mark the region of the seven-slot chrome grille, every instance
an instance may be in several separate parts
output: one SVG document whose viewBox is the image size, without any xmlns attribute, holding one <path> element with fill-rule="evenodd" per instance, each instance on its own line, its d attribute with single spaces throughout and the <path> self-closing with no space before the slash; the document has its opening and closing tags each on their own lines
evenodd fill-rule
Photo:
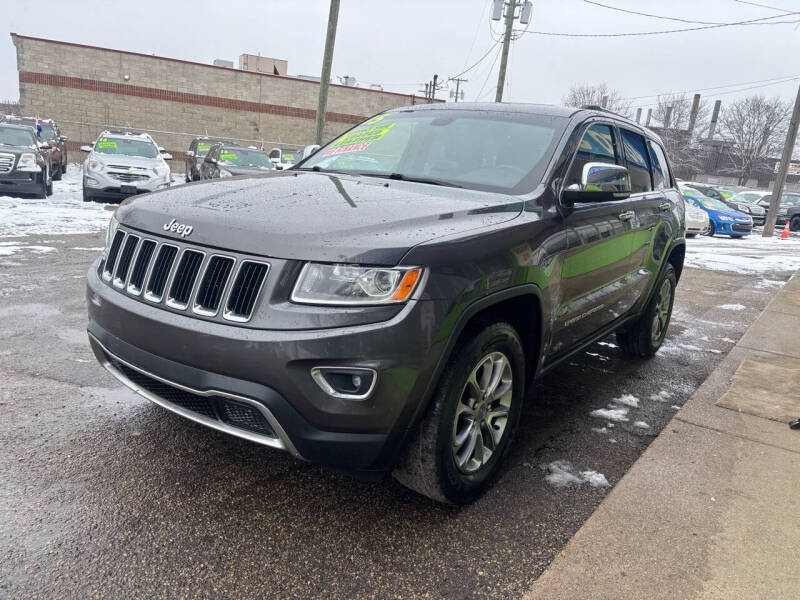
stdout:
<svg viewBox="0 0 800 600">
<path fill-rule="evenodd" d="M 14 165 L 15 161 L 15 155 L 10 153 L 0 153 L 0 173 L 7 173 L 11 171 Z"/>
<path fill-rule="evenodd" d="M 207 317 L 214 317 L 220 314 L 225 320 L 242 323 L 249 321 L 252 316 L 269 270 L 269 263 L 205 251 L 199 248 L 179 246 L 171 242 L 148 238 L 139 234 L 118 229 L 110 246 L 106 260 L 102 264 L 101 276 L 107 283 L 120 290 L 154 304 L 163 304 L 175 310 L 184 311 Z"/>
</svg>

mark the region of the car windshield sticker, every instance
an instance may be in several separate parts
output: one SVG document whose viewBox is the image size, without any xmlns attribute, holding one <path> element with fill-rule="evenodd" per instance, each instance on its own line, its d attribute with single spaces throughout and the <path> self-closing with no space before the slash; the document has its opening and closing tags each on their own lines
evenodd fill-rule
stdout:
<svg viewBox="0 0 800 600">
<path fill-rule="evenodd" d="M 239 157 L 236 153 L 228 151 L 222 150 L 220 153 L 220 160 L 225 161 L 231 161 L 235 160 Z"/>
<path fill-rule="evenodd" d="M 196 148 L 200 151 L 207 151 L 211 148 L 209 143 L 199 142 Z"/>
<path fill-rule="evenodd" d="M 324 156 L 352 152 L 362 151 L 371 145 L 372 143 L 381 139 L 397 124 L 391 123 L 386 125 L 381 125 L 366 127 L 361 127 L 344 135 L 330 145 L 332 146 L 324 153 Z"/>
<path fill-rule="evenodd" d="M 97 147 L 100 149 L 105 148 L 112 148 L 117 149 L 117 143 L 106 138 L 100 138 L 97 143 Z"/>
<path fill-rule="evenodd" d="M 285 160 L 294 160 L 295 157 L 294 154 L 286 154 L 285 152 L 282 156 L 282 159 Z"/>
</svg>

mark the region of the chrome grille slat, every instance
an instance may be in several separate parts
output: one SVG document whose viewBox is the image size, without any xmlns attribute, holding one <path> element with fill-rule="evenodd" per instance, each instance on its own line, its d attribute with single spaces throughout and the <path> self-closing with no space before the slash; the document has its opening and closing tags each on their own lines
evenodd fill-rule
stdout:
<svg viewBox="0 0 800 600">
<path fill-rule="evenodd" d="M 119 288 L 124 288 L 132 260 L 140 239 L 139 237 L 131 234 L 127 238 L 120 254 L 113 281 L 114 285 Z"/>
<path fill-rule="evenodd" d="M 223 317 L 228 320 L 239 322 L 246 322 L 252 317 L 252 313 L 269 269 L 269 264 L 244 259 L 240 264 L 236 276 L 229 292 Z"/>
<path fill-rule="evenodd" d="M 178 252 L 178 247 L 170 244 L 162 244 L 158 251 L 148 281 L 145 291 L 145 298 L 152 302 L 160 302 L 163 297 L 173 265 Z"/>
<path fill-rule="evenodd" d="M 15 161 L 15 155 L 10 153 L 0 153 L 0 173 L 7 173 L 11 171 L 14 165 Z"/>
<path fill-rule="evenodd" d="M 118 230 L 115 234 L 105 262 L 105 267 L 102 276 L 106 281 L 110 281 L 113 273 L 115 269 L 117 260 L 122 242 L 126 234 L 124 231 Z"/>
<path fill-rule="evenodd" d="M 140 295 L 154 252 L 156 246 L 156 242 L 152 240 L 144 240 L 140 245 L 135 259 L 133 263 L 134 265 L 132 270 L 127 288 L 128 293 L 135 295 Z"/>
<path fill-rule="evenodd" d="M 199 251 L 189 249 L 185 249 L 182 254 L 175 271 L 166 302 L 168 306 L 173 308 L 184 309 L 188 306 L 205 254 Z"/>
<path fill-rule="evenodd" d="M 212 255 L 207 262 L 205 270 L 201 277 L 192 312 L 206 316 L 215 316 L 218 311 L 235 262 L 234 258 L 218 255 Z"/>
</svg>

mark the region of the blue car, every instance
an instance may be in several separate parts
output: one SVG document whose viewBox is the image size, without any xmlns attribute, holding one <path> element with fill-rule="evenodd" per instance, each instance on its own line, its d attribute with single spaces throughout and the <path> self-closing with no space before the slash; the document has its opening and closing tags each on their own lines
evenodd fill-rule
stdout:
<svg viewBox="0 0 800 600">
<path fill-rule="evenodd" d="M 732 209 L 722 201 L 705 195 L 696 189 L 687 187 L 680 187 L 682 193 L 688 202 L 709 214 L 709 226 L 708 235 L 713 236 L 717 234 L 728 235 L 734 238 L 740 238 L 751 233 L 753 226 L 753 220 L 749 215 Z"/>
</svg>

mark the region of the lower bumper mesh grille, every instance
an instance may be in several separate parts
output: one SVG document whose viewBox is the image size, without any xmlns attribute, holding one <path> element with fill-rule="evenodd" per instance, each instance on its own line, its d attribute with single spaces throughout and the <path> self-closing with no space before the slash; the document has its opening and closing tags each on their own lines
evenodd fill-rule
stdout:
<svg viewBox="0 0 800 600">
<path fill-rule="evenodd" d="M 232 399 L 216 395 L 204 396 L 184 390 L 158 380 L 129 367 L 112 356 L 106 353 L 106 358 L 113 368 L 118 371 L 137 386 L 166 401 L 186 410 L 191 411 L 207 418 L 223 422 L 235 427 L 270 437 L 277 437 L 275 431 L 270 425 L 263 413 L 251 405 Z"/>
</svg>

